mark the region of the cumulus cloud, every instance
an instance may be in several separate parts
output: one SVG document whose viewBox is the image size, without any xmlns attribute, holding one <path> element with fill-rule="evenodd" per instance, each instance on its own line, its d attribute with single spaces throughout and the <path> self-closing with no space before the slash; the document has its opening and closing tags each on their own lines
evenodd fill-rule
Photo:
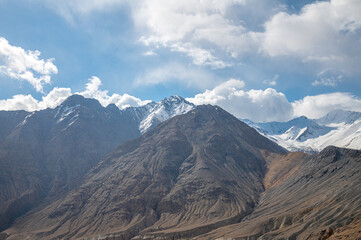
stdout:
<svg viewBox="0 0 361 240">
<path fill-rule="evenodd" d="M 31 112 L 32 111 L 42 110 L 48 108 L 54 108 L 60 104 L 68 97 L 71 95 L 71 88 L 60 88 L 56 87 L 45 96 L 42 97 L 42 100 L 38 101 L 30 95 L 15 95 L 10 99 L 0 100 L 0 110 L 12 111 L 17 110 L 23 110 Z"/>
<path fill-rule="evenodd" d="M 54 108 L 58 106 L 68 97 L 72 95 L 72 92 L 70 88 L 60 88 L 56 87 L 46 95 L 42 97 L 40 101 L 36 99 L 30 95 L 16 95 L 9 99 L 0 100 L 0 110 L 12 111 L 15 110 L 23 110 L 31 112 L 32 111 L 42 110 L 48 108 Z M 87 98 L 95 98 L 105 107 L 113 102 L 118 108 L 123 109 L 127 107 L 134 106 L 141 106 L 151 102 L 147 100 L 143 101 L 140 99 L 135 97 L 128 94 L 115 94 L 109 95 L 107 90 L 98 90 L 102 83 L 98 77 L 93 76 L 86 85 L 85 91 L 75 93 L 83 96 Z"/>
<path fill-rule="evenodd" d="M 97 77 L 93 76 L 86 85 L 86 87 L 85 91 L 75 93 L 81 95 L 87 98 L 92 98 L 96 99 L 104 106 L 114 103 L 118 108 L 123 109 L 132 106 L 136 107 L 144 105 L 150 102 L 151 101 L 147 100 L 144 101 L 140 99 L 130 95 L 126 94 L 122 95 L 114 93 L 115 94 L 109 95 L 107 90 L 100 90 L 99 88 L 102 84 L 101 80 Z"/>
<path fill-rule="evenodd" d="M 43 85 L 51 83 L 51 74 L 55 74 L 58 72 L 57 67 L 53 63 L 53 59 L 49 59 L 45 60 L 39 58 L 41 52 L 36 50 L 37 51 L 24 50 L 23 48 L 10 45 L 8 41 L 4 38 L 0 36 L 0 73 L 8 76 L 15 79 L 24 80 L 28 82 L 39 92 L 43 92 Z"/>
<path fill-rule="evenodd" d="M 138 76 L 134 83 L 136 87 L 137 86 L 144 86 L 174 83 L 174 82 L 178 82 L 188 87 L 192 87 L 200 89 L 203 89 L 210 86 L 213 86 L 217 83 L 218 79 L 212 74 L 199 68 L 187 67 L 181 64 L 173 62 L 157 68 L 151 70 L 140 76 Z"/>
<path fill-rule="evenodd" d="M 324 66 L 333 67 L 345 71 L 355 67 L 355 64 L 360 62 L 361 58 L 361 47 L 360 43 L 361 33 L 361 17 L 360 12 L 361 6 L 361 2 L 357 0 L 332 0 L 328 1 L 316 2 L 305 6 L 299 14 L 289 14 L 285 12 L 281 12 L 277 14 L 265 23 L 265 30 L 262 36 L 261 49 L 271 57 L 282 56 L 293 56 L 299 58 L 305 62 L 317 62 Z"/>
<path fill-rule="evenodd" d="M 242 6 L 246 4 L 246 0 L 229 0 L 219 1 L 211 0 L 201 1 L 197 0 L 181 1 L 148 0 L 142 2 L 134 8 L 134 19 L 137 26 L 145 30 L 145 34 L 139 39 L 146 45 L 152 45 L 168 47 L 173 51 L 183 53 L 192 58 L 194 64 L 199 65 L 210 66 L 214 68 L 223 68 L 231 66 L 215 55 L 213 49 L 220 48 L 231 56 L 236 56 L 252 47 L 258 35 L 253 33 L 248 33 L 246 28 L 241 25 L 239 21 L 235 22 L 228 16 L 228 11 L 235 6 Z"/>
<path fill-rule="evenodd" d="M 187 98 L 187 100 L 197 105 L 204 104 L 209 104 L 218 105 L 233 114 L 239 118 L 245 118 L 260 122 L 269 121 L 278 121 L 289 120 L 293 115 L 293 109 L 291 105 L 284 94 L 276 91 L 275 89 L 269 88 L 265 90 L 251 90 L 247 91 L 243 90 L 244 82 L 236 79 L 230 79 L 230 80 L 219 85 L 211 90 L 206 90 L 205 92 L 198 94 L 193 98 Z"/>
<path fill-rule="evenodd" d="M 313 96 L 307 96 L 300 100 L 293 102 L 292 104 L 296 116 L 300 116 L 302 115 L 306 116 L 310 118 L 319 118 L 334 110 L 339 109 L 354 111 L 358 111 L 361 112 L 361 99 L 348 93 L 343 93 L 337 92 L 335 93 L 324 94 Z"/>
</svg>

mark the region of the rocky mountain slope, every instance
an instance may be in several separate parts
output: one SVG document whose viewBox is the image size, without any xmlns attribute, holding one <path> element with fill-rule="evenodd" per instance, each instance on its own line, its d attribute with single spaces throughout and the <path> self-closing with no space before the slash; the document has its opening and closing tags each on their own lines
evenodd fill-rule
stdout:
<svg viewBox="0 0 361 240">
<path fill-rule="evenodd" d="M 355 149 L 361 149 L 361 113 L 357 112 L 338 110 L 336 110 L 319 119 L 314 119 L 312 120 L 305 117 L 300 117 L 287 122 L 278 122 L 256 123 L 249 120 L 242 120 L 244 121 L 265 136 L 291 151 L 295 151 L 297 150 L 309 152 L 318 152 L 330 145 Z"/>
<path fill-rule="evenodd" d="M 1 122 L 5 122 L 6 130 L 2 130 L 2 136 L 0 143 L 0 229 L 6 227 L 17 217 L 40 202 L 44 198 L 54 196 L 70 189 L 93 167 L 108 153 L 127 140 L 135 138 L 140 135 L 137 125 L 122 116 L 115 106 L 103 107 L 95 100 L 75 95 L 70 97 L 55 109 L 48 109 L 31 113 L 21 112 L 2 112 L 3 116 L 0 116 Z"/>
<path fill-rule="evenodd" d="M 151 238 L 155 237 L 168 238 L 190 237 L 205 233 L 225 225 L 236 223 L 252 212 L 264 190 L 263 180 L 266 166 L 265 154 L 278 153 L 285 153 L 286 151 L 251 128 L 220 108 L 211 106 L 199 106 L 186 114 L 172 118 L 135 140 L 125 143 L 96 166 L 88 175 L 81 185 L 62 198 L 47 205 L 40 206 L 19 219 L 6 233 L 10 235 L 8 239 L 76 239 L 80 238 L 99 239 L 110 239 Z"/>
<path fill-rule="evenodd" d="M 265 178 L 266 191 L 261 194 L 260 201 L 251 214 L 236 224 L 217 229 L 198 238 L 199 239 L 361 239 L 361 181 L 360 177 L 361 163 L 361 151 L 331 147 L 324 148 L 319 154 L 309 155 L 302 153 L 292 153 L 280 156 L 270 155 L 268 159 L 268 171 Z"/>
<path fill-rule="evenodd" d="M 2 127 L 0 133 L 0 230 L 6 228 L 13 220 L 38 204 L 45 199 L 54 197 L 70 190 L 80 181 L 89 170 L 93 167 L 107 154 L 126 141 L 140 136 L 142 132 L 146 132 L 168 118 L 188 111 L 195 106 L 178 96 L 174 96 L 165 99 L 158 103 L 153 102 L 142 107 L 119 110 L 113 103 L 105 108 L 95 99 L 87 99 L 78 95 L 72 95 L 58 107 L 30 113 L 23 111 L 0 111 L 0 122 Z"/>
</svg>

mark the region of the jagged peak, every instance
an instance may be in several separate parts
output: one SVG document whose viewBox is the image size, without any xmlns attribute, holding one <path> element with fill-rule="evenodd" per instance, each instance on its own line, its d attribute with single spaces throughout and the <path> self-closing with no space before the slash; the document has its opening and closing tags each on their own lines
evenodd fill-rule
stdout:
<svg viewBox="0 0 361 240">
<path fill-rule="evenodd" d="M 164 98 L 160 103 L 160 104 L 169 103 L 180 103 L 182 102 L 187 104 L 190 105 L 194 106 L 194 104 L 189 102 L 185 99 L 182 97 L 178 95 L 173 95 L 167 98 Z"/>
</svg>

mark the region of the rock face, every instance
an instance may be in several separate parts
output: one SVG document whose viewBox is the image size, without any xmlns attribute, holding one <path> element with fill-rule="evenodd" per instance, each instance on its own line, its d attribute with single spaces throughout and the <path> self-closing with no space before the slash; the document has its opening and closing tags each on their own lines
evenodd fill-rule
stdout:
<svg viewBox="0 0 361 240">
<path fill-rule="evenodd" d="M 174 117 L 137 139 L 124 144 L 93 168 L 81 185 L 62 198 L 47 205 L 39 207 L 25 216 L 17 220 L 13 227 L 5 231 L 10 235 L 9 239 L 31 238 L 36 239 L 52 239 L 57 238 L 66 239 L 89 238 L 128 239 L 132 237 L 141 238 L 168 238 L 191 237 L 206 233 L 219 227 L 238 222 L 253 211 L 265 189 L 263 183 L 266 166 L 265 153 L 287 153 L 284 149 L 259 134 L 251 128 L 220 108 L 211 106 L 200 106 L 184 115 Z"/>
</svg>

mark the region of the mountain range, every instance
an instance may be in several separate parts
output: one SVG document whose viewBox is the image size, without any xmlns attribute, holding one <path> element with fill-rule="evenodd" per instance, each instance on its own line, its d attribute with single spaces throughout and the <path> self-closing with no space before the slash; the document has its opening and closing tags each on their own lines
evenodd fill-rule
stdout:
<svg viewBox="0 0 361 240">
<path fill-rule="evenodd" d="M 114 104 L 104 107 L 95 100 L 73 95 L 56 108 L 29 113 L 24 111 L 0 112 L 0 123 L 5 127 L 0 130 L 0 232 L 0 239 L 212 239 L 358 239 L 361 235 L 361 177 L 361 151 L 330 146 L 317 153 L 291 152 L 270 139 L 288 133 L 292 141 L 304 143 L 312 139 L 319 139 L 335 131 L 345 133 L 340 126 L 357 128 L 359 120 L 357 113 L 337 111 L 315 121 L 302 117 L 286 123 L 269 123 L 257 124 L 250 121 L 246 124 L 216 105 L 195 106 L 178 96 L 172 96 L 157 103 L 153 102 L 141 107 L 131 107 L 120 111 Z M 357 131 L 352 131 L 353 136 L 357 137 Z"/>
<path fill-rule="evenodd" d="M 330 145 L 341 147 L 356 149 L 361 149 L 361 113 L 357 112 L 340 110 L 335 110 L 318 119 L 308 119 L 307 117 L 303 116 L 296 118 L 287 122 L 274 122 L 258 123 L 245 119 L 241 119 L 256 130 L 261 134 L 276 142 L 280 145 L 291 151 L 318 152 Z"/>
</svg>

